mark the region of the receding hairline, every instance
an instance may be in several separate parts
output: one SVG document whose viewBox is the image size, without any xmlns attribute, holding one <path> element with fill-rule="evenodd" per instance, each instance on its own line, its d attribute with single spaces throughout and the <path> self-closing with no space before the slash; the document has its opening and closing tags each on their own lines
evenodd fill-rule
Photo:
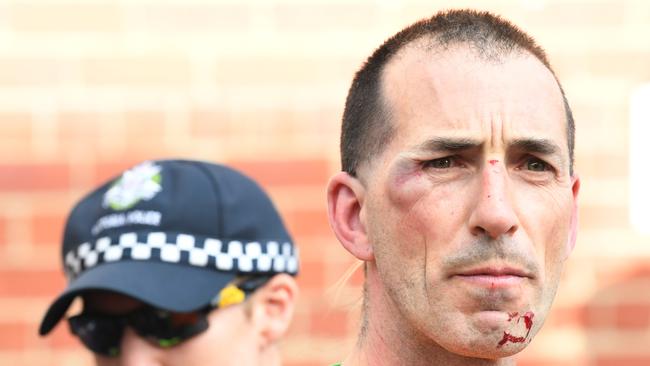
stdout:
<svg viewBox="0 0 650 366">
<path fill-rule="evenodd" d="M 392 105 L 387 97 L 386 86 L 387 71 L 399 62 L 407 57 L 429 57 L 426 55 L 442 55 L 446 53 L 465 52 L 476 59 L 476 61 L 491 64 L 500 64 L 514 58 L 531 58 L 537 61 L 553 78 L 561 104 L 564 97 L 564 94 L 559 81 L 554 72 L 546 62 L 546 60 L 540 60 L 538 56 L 525 48 L 518 45 L 507 50 L 495 51 L 485 50 L 479 47 L 472 40 L 453 40 L 449 42 L 440 42 L 437 34 L 425 34 L 403 45 L 383 64 L 379 72 L 378 89 L 378 102 L 385 124 L 389 125 L 388 134 L 393 137 L 396 131 L 392 116 L 393 112 Z M 357 168 L 358 178 L 363 179 L 366 170 L 370 169 L 373 162 L 378 160 L 378 156 L 385 152 L 387 144 L 375 155 L 367 155 L 360 160 Z M 565 130 L 565 137 L 568 143 L 569 135 Z M 564 120 L 567 125 L 570 121 Z M 387 140 L 392 141 L 392 137 Z"/>
<path fill-rule="evenodd" d="M 432 59 L 438 57 L 443 58 L 445 54 L 464 53 L 474 58 L 474 61 L 497 65 L 505 63 L 509 60 L 520 58 L 530 58 L 535 60 L 553 77 L 554 83 L 560 96 L 563 94 L 560 83 L 551 67 L 532 52 L 520 46 L 513 47 L 506 50 L 498 51 L 480 48 L 472 40 L 453 40 L 449 42 L 443 42 L 439 40 L 439 36 L 435 34 L 425 34 L 405 44 L 391 56 L 388 59 L 381 68 L 379 72 L 378 85 L 378 94 L 381 107 L 385 113 L 390 114 L 390 109 L 386 97 L 386 83 L 387 71 L 401 61 L 408 57 L 419 57 L 428 59 Z"/>
<path fill-rule="evenodd" d="M 441 51 L 464 44 L 464 50 L 473 50 L 479 59 L 498 61 L 518 53 L 533 55 L 553 76 L 562 96 L 566 118 L 566 132 L 570 163 L 569 168 L 572 176 L 573 170 L 575 139 L 575 123 L 571 109 L 563 88 L 549 61 L 545 50 L 537 43 L 533 37 L 508 20 L 490 12 L 470 9 L 453 9 L 439 12 L 429 18 L 422 19 L 404 28 L 383 42 L 367 59 L 355 75 L 347 94 L 342 120 L 340 147 L 342 170 L 357 178 L 361 170 L 367 170 L 366 166 L 384 151 L 384 147 L 392 140 L 393 132 L 389 117 L 385 111 L 382 90 L 384 70 L 388 63 L 393 63 L 403 55 L 404 51 L 423 42 L 430 51 L 436 49 Z"/>
</svg>

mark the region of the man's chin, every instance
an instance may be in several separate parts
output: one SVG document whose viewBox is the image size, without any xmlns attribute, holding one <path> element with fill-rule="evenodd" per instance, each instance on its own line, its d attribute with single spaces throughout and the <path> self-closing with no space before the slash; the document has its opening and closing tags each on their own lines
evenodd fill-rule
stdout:
<svg viewBox="0 0 650 366">
<path fill-rule="evenodd" d="M 500 336 L 496 331 L 495 333 L 486 335 L 479 335 L 473 339 L 459 340 L 444 345 L 447 351 L 470 358 L 477 358 L 489 360 L 494 360 L 506 358 L 515 355 L 524 349 L 529 344 L 530 339 L 520 342 L 507 342 L 500 346 L 503 339 L 503 332 Z"/>
<path fill-rule="evenodd" d="M 479 311 L 471 315 L 471 326 L 481 334 L 487 336 L 507 329 L 510 324 L 508 312 L 493 310 L 482 310 L 484 311 Z"/>
<path fill-rule="evenodd" d="M 444 341 L 444 347 L 454 353 L 473 358 L 496 359 L 511 356 L 523 350 L 531 341 L 537 328 L 535 315 L 533 311 L 513 312 L 490 310 L 473 313 L 468 320 L 468 331 L 465 335 L 456 337 L 456 339 L 449 338 Z"/>
</svg>

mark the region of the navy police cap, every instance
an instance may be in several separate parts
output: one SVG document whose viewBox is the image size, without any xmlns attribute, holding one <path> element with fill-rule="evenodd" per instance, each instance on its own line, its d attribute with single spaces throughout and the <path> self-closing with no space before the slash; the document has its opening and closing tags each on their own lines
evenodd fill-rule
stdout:
<svg viewBox="0 0 650 366">
<path fill-rule="evenodd" d="M 141 163 L 90 193 L 75 206 L 68 218 L 63 239 L 62 258 L 69 285 L 49 308 L 41 324 L 40 333 L 47 334 L 63 317 L 74 298 L 88 290 L 107 290 L 130 296 L 150 305 L 170 311 L 184 312 L 197 310 L 210 304 L 224 286 L 240 275 L 272 275 L 280 273 L 296 274 L 298 270 L 298 256 L 292 240 L 272 202 L 259 185 L 245 175 L 225 166 L 205 162 L 185 160 L 160 160 Z"/>
</svg>

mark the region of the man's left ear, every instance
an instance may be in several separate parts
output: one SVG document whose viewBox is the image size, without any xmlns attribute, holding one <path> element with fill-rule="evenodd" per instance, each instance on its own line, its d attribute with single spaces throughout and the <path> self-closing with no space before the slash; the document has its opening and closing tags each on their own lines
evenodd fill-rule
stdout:
<svg viewBox="0 0 650 366">
<path fill-rule="evenodd" d="M 255 291 L 250 299 L 252 314 L 251 312 L 252 321 L 259 333 L 262 347 L 272 344 L 279 340 L 286 332 L 290 324 L 293 317 L 296 300 L 298 293 L 298 288 L 296 282 L 293 277 L 287 274 L 278 274 L 273 277 L 263 286 Z"/>
<path fill-rule="evenodd" d="M 577 238 L 578 222 L 578 198 L 580 187 L 580 180 L 579 175 L 575 174 L 572 178 L 572 197 L 573 195 L 572 213 L 570 227 L 568 242 L 568 249 L 567 253 L 570 253 L 574 249 L 576 242 Z"/>
</svg>

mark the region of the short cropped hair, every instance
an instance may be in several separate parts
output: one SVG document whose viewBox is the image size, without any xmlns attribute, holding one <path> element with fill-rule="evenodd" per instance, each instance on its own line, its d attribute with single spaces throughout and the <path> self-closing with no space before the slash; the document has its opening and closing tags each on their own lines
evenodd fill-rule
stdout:
<svg viewBox="0 0 650 366">
<path fill-rule="evenodd" d="M 431 38 L 437 48 L 447 49 L 453 45 L 467 44 L 480 58 L 498 60 L 515 52 L 528 52 L 538 59 L 554 76 L 562 94 L 565 110 L 570 169 L 570 174 L 573 175 L 575 128 L 573 116 L 563 89 L 549 64 L 545 51 L 537 44 L 533 38 L 508 21 L 491 13 L 471 10 L 449 10 L 417 22 L 402 30 L 384 42 L 367 60 L 356 74 L 349 90 L 343 115 L 340 145 L 342 170 L 353 176 L 357 176 L 360 165 L 369 162 L 373 156 L 380 154 L 393 136 L 394 129 L 390 120 L 390 113 L 382 97 L 382 72 L 393 56 L 406 46 L 420 39 Z"/>
</svg>

